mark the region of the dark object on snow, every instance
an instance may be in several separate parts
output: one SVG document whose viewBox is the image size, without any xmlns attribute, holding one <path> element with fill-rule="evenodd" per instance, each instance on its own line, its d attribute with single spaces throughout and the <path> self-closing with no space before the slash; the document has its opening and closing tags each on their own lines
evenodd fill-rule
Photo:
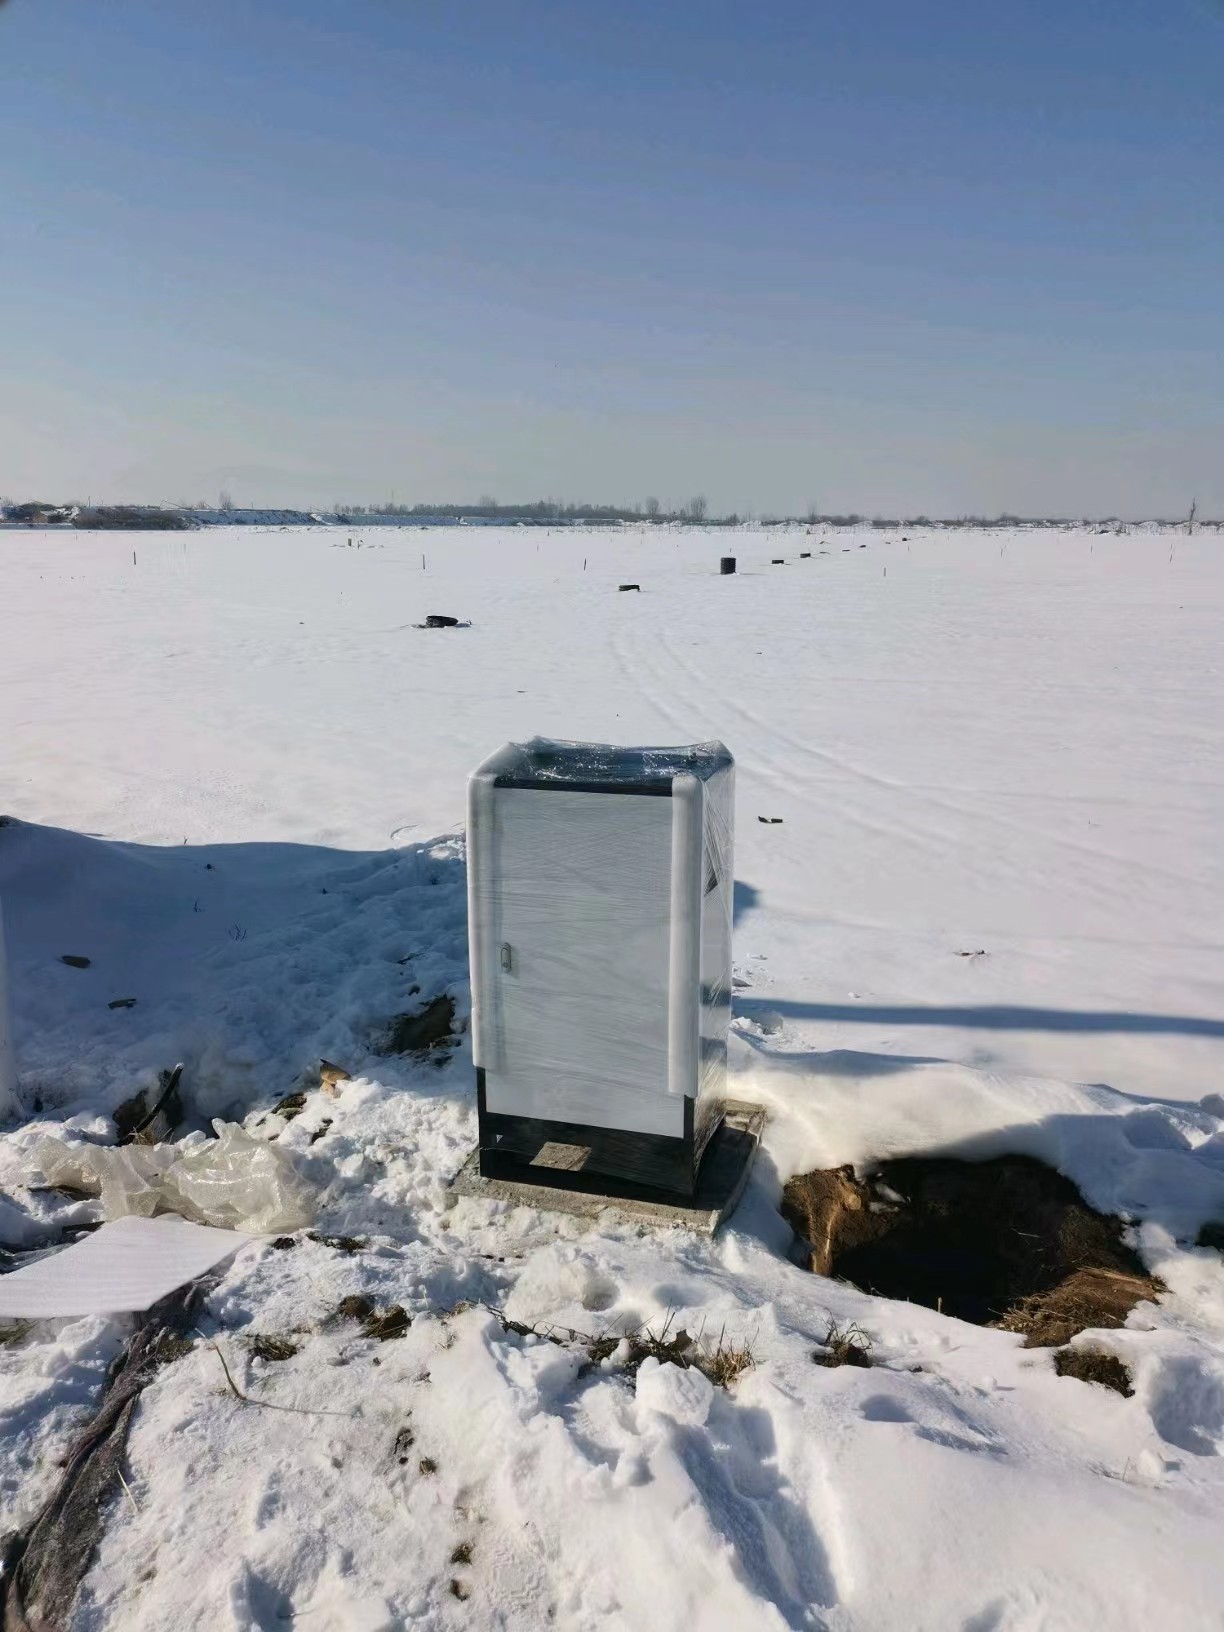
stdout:
<svg viewBox="0 0 1224 1632">
<path fill-rule="evenodd" d="M 374 1315 L 374 1303 L 367 1297 L 361 1294 L 352 1294 L 342 1299 L 335 1313 L 335 1318 L 364 1321 Z"/>
<path fill-rule="evenodd" d="M 831 1319 L 822 1347 L 814 1352 L 812 1358 L 816 1364 L 830 1368 L 845 1366 L 868 1368 L 872 1365 L 871 1349 L 872 1345 L 870 1337 L 854 1322 L 842 1325 Z"/>
<path fill-rule="evenodd" d="M 452 1040 L 454 1033 L 455 1004 L 452 997 L 444 995 L 431 1001 L 424 1009 L 412 1014 L 400 1015 L 394 1019 L 382 1047 L 388 1053 L 427 1053 L 443 1046 Z"/>
<path fill-rule="evenodd" d="M 811 559 L 812 553 L 811 551 L 800 552 L 800 559 Z"/>
<path fill-rule="evenodd" d="M 307 1239 L 348 1255 L 355 1254 L 365 1249 L 366 1239 L 345 1235 L 328 1235 L 310 1230 L 307 1235 Z"/>
<path fill-rule="evenodd" d="M 188 530 L 196 524 L 184 512 L 147 506 L 99 506 L 80 509 L 72 518 L 73 527 L 85 530 Z"/>
<path fill-rule="evenodd" d="M 454 616 L 433 614 L 425 616 L 425 628 L 447 628 L 460 626 L 460 620 Z"/>
<path fill-rule="evenodd" d="M 130 1143 L 153 1144 L 167 1140 L 182 1120 L 182 1106 L 178 1091 L 184 1066 L 180 1063 L 170 1070 L 164 1070 L 160 1073 L 158 1094 L 151 1107 L 146 1106 L 146 1091 L 142 1090 L 115 1110 L 113 1116 L 118 1134 L 118 1144 L 122 1146 Z"/>
<path fill-rule="evenodd" d="M 129 1099 L 118 1105 L 112 1114 L 112 1119 L 115 1124 L 120 1145 L 131 1142 L 137 1129 L 143 1122 L 148 1113 L 145 1089 L 141 1089 Z"/>
<path fill-rule="evenodd" d="M 177 1358 L 190 1347 L 184 1336 L 193 1323 L 203 1284 L 197 1280 L 154 1306 L 128 1343 L 110 1375 L 99 1411 L 71 1447 L 61 1481 L 44 1507 L 26 1530 L 9 1540 L 0 1581 L 0 1624 L 6 1632 L 61 1632 L 71 1624 L 73 1605 L 81 1582 L 92 1563 L 110 1505 L 123 1497 L 119 1478 L 131 1420 L 140 1394 L 161 1366 Z"/>
<path fill-rule="evenodd" d="M 412 1321 L 400 1305 L 391 1305 L 382 1311 L 370 1314 L 363 1322 L 363 1335 L 381 1341 L 402 1337 L 409 1330 Z"/>
<path fill-rule="evenodd" d="M 1095 1383 L 1112 1389 L 1125 1397 L 1133 1397 L 1132 1375 L 1130 1370 L 1120 1358 L 1103 1350 L 1085 1346 L 1059 1349 L 1053 1356 L 1057 1375 L 1071 1377 L 1087 1383 Z"/>
<path fill-rule="evenodd" d="M 975 959 L 987 955 L 986 949 L 974 949 L 972 950 L 958 950 L 956 954 L 958 957 Z"/>
<path fill-rule="evenodd" d="M 736 557 L 724 557 L 720 559 L 720 575 L 734 575 L 736 572 Z"/>
<path fill-rule="evenodd" d="M 758 821 L 763 824 L 770 825 L 781 825 L 784 820 L 782 818 L 762 816 L 758 816 Z"/>
<path fill-rule="evenodd" d="M 1023 1334 L 1026 1347 L 1061 1346 L 1086 1327 L 1119 1328 L 1135 1305 L 1166 1290 L 1124 1242 L 1122 1220 L 1092 1210 L 1072 1182 L 1032 1157 L 1011 1156 L 976 1162 L 945 1158 L 908 1158 L 886 1162 L 863 1180 L 849 1167 L 815 1171 L 789 1180 L 784 1190 L 782 1212 L 807 1245 L 807 1264 L 817 1274 L 848 1280 L 875 1295 L 915 1302 L 960 1319 Z"/>
<path fill-rule="evenodd" d="M 784 558 L 773 558 L 770 564 L 779 565 L 785 564 Z"/>
<path fill-rule="evenodd" d="M 304 1092 L 298 1091 L 286 1095 L 276 1103 L 272 1110 L 272 1114 L 281 1116 L 288 1120 L 292 1120 L 304 1110 L 306 1101 L 306 1096 Z"/>
<path fill-rule="evenodd" d="M 66 954 L 61 956 L 60 961 L 64 964 L 70 967 L 80 969 L 86 969 L 91 967 L 91 960 L 87 957 L 76 955 Z"/>
<path fill-rule="evenodd" d="M 624 1221 L 657 1228 L 677 1225 L 711 1236 L 733 1212 L 745 1188 L 766 1119 L 763 1107 L 727 1098 L 722 1101 L 723 1121 L 709 1140 L 703 1155 L 693 1196 L 671 1199 L 649 1185 L 620 1180 L 573 1165 L 564 1146 L 551 1142 L 543 1147 L 529 1168 L 512 1158 L 499 1178 L 481 1172 L 492 1154 L 476 1148 L 449 1184 L 453 1194 L 547 1209 L 593 1220 L 599 1219 L 610 1205 Z"/>
<path fill-rule="evenodd" d="M 625 583 L 618 585 L 619 592 L 635 591 L 640 593 L 640 584 L 636 583 Z"/>
<path fill-rule="evenodd" d="M 112 1000 L 108 1003 L 108 1008 L 112 1010 L 127 1009 L 133 1008 L 138 1000 L 134 997 L 126 997 Z"/>
<path fill-rule="evenodd" d="M 299 1344 L 287 1337 L 273 1334 L 255 1334 L 249 1341 L 250 1352 L 254 1358 L 266 1363 L 282 1362 L 292 1358 L 299 1352 Z"/>
</svg>

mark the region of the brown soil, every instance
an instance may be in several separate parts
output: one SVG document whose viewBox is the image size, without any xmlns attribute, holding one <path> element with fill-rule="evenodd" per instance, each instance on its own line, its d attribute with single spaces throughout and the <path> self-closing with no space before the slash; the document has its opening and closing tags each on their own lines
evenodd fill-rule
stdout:
<svg viewBox="0 0 1224 1632">
<path fill-rule="evenodd" d="M 1130 1369 L 1118 1357 L 1096 1349 L 1082 1347 L 1061 1349 L 1053 1356 L 1056 1374 L 1108 1387 L 1127 1398 L 1134 1394 Z"/>
<path fill-rule="evenodd" d="M 444 995 L 433 1000 L 422 1009 L 411 1014 L 401 1014 L 393 1019 L 381 1045 L 381 1051 L 388 1054 L 427 1053 L 440 1049 L 454 1039 L 455 1005 L 452 997 Z"/>
<path fill-rule="evenodd" d="M 916 1302 L 968 1321 L 1025 1334 L 1026 1346 L 1062 1345 L 1081 1329 L 1120 1327 L 1135 1304 L 1164 1291 L 1122 1239 L 1123 1221 L 1092 1210 L 1072 1183 L 1046 1165 L 1024 1156 L 973 1163 L 947 1158 L 909 1158 L 886 1163 L 862 1180 L 849 1167 L 815 1171 L 787 1182 L 782 1212 L 808 1246 L 812 1272 L 847 1280 L 873 1294 Z"/>
</svg>

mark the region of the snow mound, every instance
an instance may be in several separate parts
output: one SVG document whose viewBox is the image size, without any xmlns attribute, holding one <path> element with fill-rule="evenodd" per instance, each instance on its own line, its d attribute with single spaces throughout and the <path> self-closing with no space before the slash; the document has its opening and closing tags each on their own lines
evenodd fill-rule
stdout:
<svg viewBox="0 0 1224 1632">
<path fill-rule="evenodd" d="M 0 829 L 0 896 L 4 901 L 20 1093 L 27 1108 L 113 1108 L 142 1087 L 152 1088 L 159 1068 L 184 1061 L 183 1091 L 199 1115 L 242 1113 L 262 1097 L 289 1093 L 320 1057 L 344 1062 L 352 1073 L 374 1056 L 387 1021 L 412 1006 L 413 992 L 429 997 L 453 987 L 466 1006 L 466 930 L 462 842 L 452 839 L 366 855 L 287 844 L 145 846 L 105 841 L 9 819 Z M 64 965 L 64 955 L 89 959 L 86 969 Z M 132 1007 L 110 1007 L 132 997 Z"/>
<path fill-rule="evenodd" d="M 636 1397 L 639 1407 L 690 1427 L 699 1427 L 707 1421 L 713 1400 L 714 1386 L 697 1368 L 681 1368 L 670 1362 L 661 1362 L 651 1355 L 642 1361 L 637 1373 Z"/>
</svg>

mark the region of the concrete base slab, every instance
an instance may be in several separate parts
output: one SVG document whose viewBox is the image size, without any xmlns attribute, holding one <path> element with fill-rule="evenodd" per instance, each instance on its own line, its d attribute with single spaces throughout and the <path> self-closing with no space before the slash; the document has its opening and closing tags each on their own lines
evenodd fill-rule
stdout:
<svg viewBox="0 0 1224 1632">
<path fill-rule="evenodd" d="M 596 1219 L 611 1213 L 624 1220 L 645 1223 L 655 1227 L 677 1226 L 712 1235 L 731 1213 L 742 1195 L 766 1118 L 765 1108 L 748 1102 L 727 1101 L 722 1124 L 714 1134 L 703 1157 L 695 1196 L 684 1201 L 653 1199 L 641 1186 L 619 1186 L 610 1178 L 599 1192 L 571 1187 L 563 1163 L 541 1167 L 542 1183 L 486 1177 L 480 1173 L 479 1149 L 474 1150 L 449 1185 L 453 1194 L 500 1201 Z"/>
</svg>

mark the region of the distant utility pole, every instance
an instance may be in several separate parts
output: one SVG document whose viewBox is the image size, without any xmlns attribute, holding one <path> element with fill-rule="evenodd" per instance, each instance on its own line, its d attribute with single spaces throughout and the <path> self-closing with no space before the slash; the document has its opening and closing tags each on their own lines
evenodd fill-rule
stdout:
<svg viewBox="0 0 1224 1632">
<path fill-rule="evenodd" d="M 1187 533 L 1192 536 L 1194 527 L 1197 510 L 1197 500 L 1194 499 L 1190 507 L 1187 520 Z"/>
</svg>

